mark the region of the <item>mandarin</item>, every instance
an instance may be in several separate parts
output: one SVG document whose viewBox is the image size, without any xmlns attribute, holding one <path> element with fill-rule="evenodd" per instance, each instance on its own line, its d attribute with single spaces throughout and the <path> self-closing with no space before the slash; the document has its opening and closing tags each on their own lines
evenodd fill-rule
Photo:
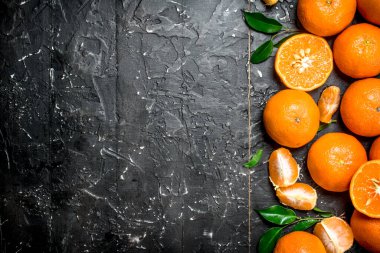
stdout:
<svg viewBox="0 0 380 253">
<path fill-rule="evenodd" d="M 323 85 L 332 71 L 333 67 L 333 58 L 331 49 L 326 40 L 320 37 L 309 34 L 299 34 L 288 39 L 281 45 L 276 54 L 275 67 L 276 72 L 284 85 L 292 89 L 307 91 L 313 90 Z"/>
<path fill-rule="evenodd" d="M 269 99 L 264 109 L 263 118 L 265 128 L 267 133 L 273 140 L 282 145 L 293 148 L 301 147 L 311 141 L 317 133 L 319 126 L 319 109 L 311 96 L 305 92 L 296 90 L 286 89 L 288 90 L 283 90 L 277 93 Z"/>
<path fill-rule="evenodd" d="M 273 252 L 276 253 L 326 253 L 324 246 L 318 237 L 310 233 L 302 231 L 297 231 L 287 234 L 279 239 L 277 243 Z"/>
<path fill-rule="evenodd" d="M 375 24 L 380 25 L 380 0 L 357 0 L 358 9 L 360 13 L 364 18 L 370 22 Z"/>
<path fill-rule="evenodd" d="M 372 143 L 369 154 L 369 159 L 372 160 L 380 160 L 380 137 L 379 137 Z"/>
<path fill-rule="evenodd" d="M 380 218 L 380 160 L 373 160 L 365 163 L 359 168 L 352 178 L 350 185 L 350 196 L 352 203 L 356 210 L 370 217 L 375 218 Z"/>
<path fill-rule="evenodd" d="M 380 29 L 375 26 L 365 23 L 361 23 L 349 27 L 336 38 L 333 47 L 334 60 L 339 69 L 345 74 L 354 78 L 363 78 L 377 76 L 380 72 Z"/>
<path fill-rule="evenodd" d="M 347 128 L 356 134 L 363 136 L 370 137 L 380 135 L 380 79 L 370 78 L 367 79 L 359 80 L 350 85 L 343 96 L 340 109 L 342 119 Z"/>
<path fill-rule="evenodd" d="M 336 192 L 348 191 L 351 179 L 351 178 L 361 165 L 367 161 L 366 151 L 360 142 L 353 136 L 343 133 L 327 133 L 321 137 L 315 142 L 312 145 L 308 153 L 307 164 L 308 169 L 313 180 L 320 186 L 326 190 Z"/>
<path fill-rule="evenodd" d="M 297 8 L 297 15 L 299 20 L 305 29 L 310 32 L 317 35 L 322 36 L 331 36 L 339 33 L 352 22 L 356 11 L 356 0 L 299 0 Z"/>
<path fill-rule="evenodd" d="M 353 233 L 355 239 L 362 247 L 371 252 L 376 253 L 380 252 L 380 219 L 371 218 L 367 216 L 362 214 L 355 209 L 350 222 Z"/>
</svg>

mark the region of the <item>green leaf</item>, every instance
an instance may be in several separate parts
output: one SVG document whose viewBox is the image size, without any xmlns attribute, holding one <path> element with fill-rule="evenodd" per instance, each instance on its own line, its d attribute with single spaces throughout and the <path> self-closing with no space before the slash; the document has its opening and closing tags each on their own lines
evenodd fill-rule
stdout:
<svg viewBox="0 0 380 253">
<path fill-rule="evenodd" d="M 296 220 L 297 217 L 294 211 L 290 209 L 283 207 L 279 205 L 275 205 L 268 208 L 260 210 L 256 210 L 256 212 L 260 214 L 264 219 L 277 225 L 286 225 L 291 223 Z"/>
<path fill-rule="evenodd" d="M 260 237 L 260 238 L 258 246 L 258 252 L 261 253 L 272 253 L 275 246 L 279 238 L 280 238 L 283 227 L 274 227 L 269 229 Z"/>
<path fill-rule="evenodd" d="M 279 41 L 275 44 L 274 43 L 274 47 L 278 48 L 287 40 L 295 35 L 299 34 L 297 33 L 293 33 L 295 34 L 292 34 L 288 36 L 285 37 Z"/>
<path fill-rule="evenodd" d="M 334 215 L 331 212 L 323 210 L 317 207 L 316 207 L 312 210 L 318 213 L 321 217 L 326 218 L 332 217 Z"/>
<path fill-rule="evenodd" d="M 329 218 L 333 216 L 333 214 L 329 213 L 320 213 L 319 215 L 324 218 Z"/>
<path fill-rule="evenodd" d="M 321 123 L 319 127 L 318 132 L 323 130 L 333 123 L 335 123 L 338 121 L 336 120 L 332 120 L 328 123 Z"/>
<path fill-rule="evenodd" d="M 317 207 L 314 207 L 313 210 L 314 211 L 318 213 L 329 213 L 329 211 L 326 211 L 321 209 Z"/>
<path fill-rule="evenodd" d="M 256 64 L 260 63 L 268 59 L 273 51 L 273 42 L 274 41 L 271 40 L 267 41 L 258 47 L 252 54 L 250 59 L 251 63 Z"/>
<path fill-rule="evenodd" d="M 249 162 L 245 163 L 243 166 L 247 168 L 251 168 L 256 166 L 260 161 L 262 157 L 263 151 L 263 149 L 259 149 L 255 154 L 253 154 Z"/>
<path fill-rule="evenodd" d="M 301 221 L 296 224 L 293 228 L 292 231 L 302 231 L 307 229 L 311 227 L 319 221 L 314 219 L 309 219 L 307 220 Z"/>
<path fill-rule="evenodd" d="M 281 23 L 274 19 L 268 18 L 266 17 L 261 13 L 256 12 L 254 13 L 243 11 L 244 15 L 244 18 L 248 26 L 253 29 L 259 32 L 268 33 L 266 34 L 271 34 L 279 32 L 282 28 L 283 27 Z"/>
</svg>

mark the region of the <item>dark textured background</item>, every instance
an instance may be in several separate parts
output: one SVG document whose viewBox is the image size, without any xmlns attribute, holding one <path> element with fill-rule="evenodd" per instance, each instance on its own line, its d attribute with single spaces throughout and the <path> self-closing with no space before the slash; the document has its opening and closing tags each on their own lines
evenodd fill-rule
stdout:
<svg viewBox="0 0 380 253">
<path fill-rule="evenodd" d="M 246 8 L 248 2 L 240 0 L 17 0 L 2 0 L 0 4 L 1 33 L 0 52 L 0 121 L 0 252 L 247 252 L 247 170 L 240 165 L 248 159 L 247 118 L 247 31 L 240 10 Z M 264 63 L 252 66 L 253 86 L 253 149 L 264 148 L 263 163 L 252 172 L 253 194 L 253 208 L 263 208 L 277 203 L 267 177 L 267 161 L 271 151 L 278 147 L 264 134 L 261 117 L 266 100 L 281 87 L 273 74 L 273 58 Z M 305 166 L 305 157 L 308 147 L 292 151 L 302 167 L 301 181 L 311 183 L 319 193 L 318 206 L 349 217 L 352 210 L 347 193 L 333 194 L 323 191 L 312 182 Z M 252 2 L 252 9 L 264 12 L 290 27 L 295 27 L 295 0 L 282 1 L 274 8 L 265 8 L 260 0 Z M 253 213 L 253 246 L 257 244 L 260 235 L 268 226 Z M 347 84 L 339 73 L 334 73 L 326 83 L 340 85 L 344 91 Z M 262 43 L 269 36 L 253 33 L 253 48 Z M 319 134 L 341 129 L 340 122 Z M 311 94 L 317 99 L 322 89 L 318 89 Z M 350 252 L 361 252 L 356 245 Z M 363 140 L 367 148 L 371 140 Z"/>
</svg>

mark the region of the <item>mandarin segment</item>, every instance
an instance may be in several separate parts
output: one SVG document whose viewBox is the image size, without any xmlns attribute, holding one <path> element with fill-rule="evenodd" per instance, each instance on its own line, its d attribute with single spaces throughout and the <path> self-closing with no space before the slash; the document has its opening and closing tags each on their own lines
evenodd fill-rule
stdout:
<svg viewBox="0 0 380 253">
<path fill-rule="evenodd" d="M 267 6 L 271 6 L 275 5 L 278 1 L 279 0 L 263 0 L 264 2 Z"/>
<path fill-rule="evenodd" d="M 301 91 L 287 89 L 279 92 L 269 99 L 264 109 L 263 118 L 265 129 L 269 136 L 275 141 L 283 146 L 294 148 L 300 147 L 311 141 L 317 133 L 319 126 L 319 109 L 311 96 L 305 92 Z"/>
<path fill-rule="evenodd" d="M 318 107 L 320 111 L 320 121 L 324 123 L 330 123 L 332 117 L 334 113 L 338 110 L 340 101 L 340 88 L 336 86 L 328 86 L 322 93 L 318 102 Z"/>
<path fill-rule="evenodd" d="M 287 187 L 281 187 L 276 190 L 276 195 L 279 199 L 282 204 L 293 208 L 299 210 L 312 210 L 316 205 L 317 198 L 317 194 L 314 188 L 307 184 L 301 183 L 296 183 L 292 185 Z"/>
<path fill-rule="evenodd" d="M 380 160 L 374 160 L 363 164 L 355 174 L 351 180 L 350 189 L 350 194 L 351 200 L 356 210 L 370 217 L 375 218 L 380 218 Z"/>
<path fill-rule="evenodd" d="M 370 160 L 380 160 L 380 137 L 378 137 L 372 144 L 370 149 L 369 156 Z"/>
<path fill-rule="evenodd" d="M 355 209 L 351 219 L 350 223 L 354 236 L 355 240 L 364 248 L 370 252 L 374 252 L 375 253 L 380 252 L 380 219 L 373 218 L 367 217 L 369 216 L 364 215 L 356 210 Z"/>
<path fill-rule="evenodd" d="M 287 234 L 279 239 L 277 243 L 273 252 L 276 253 L 327 253 L 322 243 L 319 238 L 312 234 L 307 232 L 301 231 L 297 231 Z"/>
<path fill-rule="evenodd" d="M 277 52 L 275 62 L 275 69 L 283 84 L 289 88 L 298 90 L 309 91 L 317 88 L 324 84 L 333 69 L 333 59 L 331 50 L 325 39 L 309 34 L 300 34 L 292 37 L 285 41 L 280 47 Z"/>
<path fill-rule="evenodd" d="M 345 74 L 354 78 L 361 78 L 374 77 L 380 73 L 380 30 L 378 27 L 365 23 L 361 23 L 349 27 L 337 37 L 334 43 L 333 48 L 334 60 L 339 69 Z"/>
<path fill-rule="evenodd" d="M 321 36 L 331 36 L 337 34 L 350 24 L 354 17 L 356 10 L 356 0 L 299 0 L 297 8 L 297 15 L 299 20 L 304 28 L 308 31 L 314 34 Z"/>
<path fill-rule="evenodd" d="M 347 222 L 342 219 L 338 217 L 332 217 L 321 220 L 321 222 L 315 225 L 313 233 L 315 235 L 321 240 L 325 247 L 327 253 L 343 253 L 352 247 L 354 239 L 352 230 L 351 229 Z"/>
<path fill-rule="evenodd" d="M 307 158 L 307 166 L 313 180 L 320 186 L 326 190 L 336 192 L 348 191 L 350 183 L 352 177 L 362 164 L 367 161 L 366 151 L 360 142 L 353 136 L 343 133 L 328 133 L 319 138 L 311 147 L 309 150 Z"/>
<path fill-rule="evenodd" d="M 380 135 L 380 79 L 372 78 L 369 78 L 361 80 L 352 83 L 347 89 L 342 98 L 340 110 L 342 119 L 347 128 L 356 134 L 363 136 L 370 137 Z"/>
<path fill-rule="evenodd" d="M 275 188 L 289 186 L 294 184 L 297 180 L 299 176 L 299 167 L 296 161 L 293 157 L 289 150 L 284 148 L 280 148 L 272 152 L 269 159 L 269 178 Z"/>
</svg>

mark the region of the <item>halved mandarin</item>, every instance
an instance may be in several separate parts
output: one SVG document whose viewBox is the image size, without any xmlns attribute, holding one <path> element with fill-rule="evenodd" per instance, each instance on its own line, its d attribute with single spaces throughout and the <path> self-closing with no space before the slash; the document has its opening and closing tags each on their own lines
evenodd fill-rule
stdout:
<svg viewBox="0 0 380 253">
<path fill-rule="evenodd" d="M 309 91 L 316 89 L 324 84 L 332 71 L 333 67 L 333 56 L 330 47 L 324 38 L 309 34 L 302 34 L 296 35 L 286 40 L 280 47 L 277 52 L 275 62 L 275 69 L 283 84 L 289 88 L 298 90 Z"/>
<path fill-rule="evenodd" d="M 285 148 L 279 148 L 271 153 L 269 160 L 269 178 L 276 190 L 279 187 L 285 187 L 295 184 L 299 176 L 299 167 L 296 161 L 293 157 L 289 150 Z"/>
<path fill-rule="evenodd" d="M 324 123 L 330 123 L 332 117 L 334 113 L 338 110 L 340 101 L 340 88 L 336 86 L 328 86 L 322 93 L 318 102 L 318 107 L 320 111 L 320 121 Z"/>
<path fill-rule="evenodd" d="M 276 195 L 279 199 L 282 204 L 293 208 L 299 210 L 312 210 L 316 205 L 317 199 L 317 195 L 316 190 L 307 184 L 301 183 L 296 183 L 288 187 L 281 187 L 276 190 Z"/>
<path fill-rule="evenodd" d="M 359 168 L 352 178 L 350 185 L 350 194 L 351 200 L 356 210 L 372 218 L 380 218 L 380 160 L 373 160 L 365 163 Z"/>
</svg>

